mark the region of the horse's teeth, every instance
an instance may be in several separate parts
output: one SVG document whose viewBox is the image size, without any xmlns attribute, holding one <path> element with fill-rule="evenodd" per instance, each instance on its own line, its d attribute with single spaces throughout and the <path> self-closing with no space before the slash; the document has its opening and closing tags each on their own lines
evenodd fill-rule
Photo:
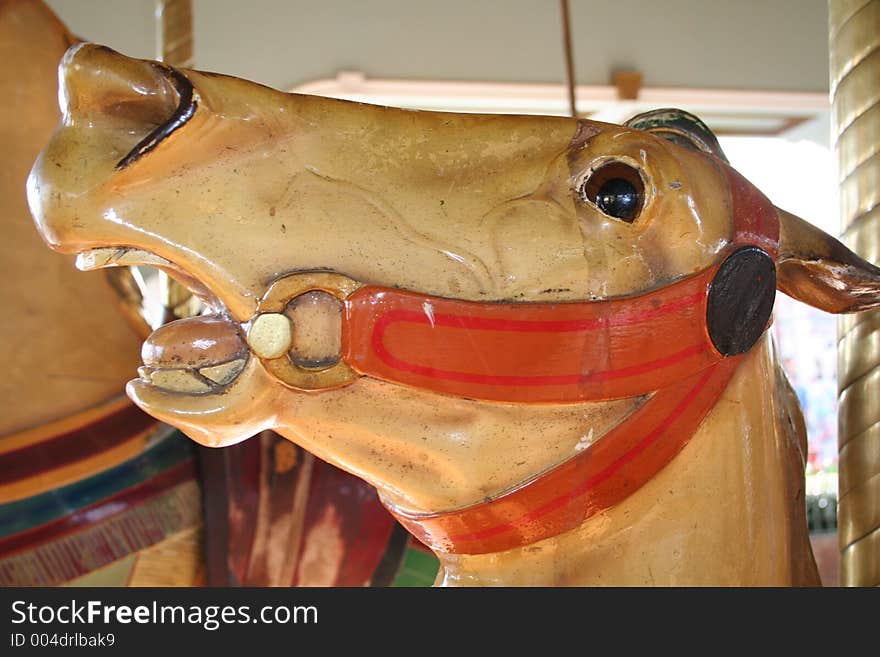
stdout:
<svg viewBox="0 0 880 657">
<path fill-rule="evenodd" d="M 97 248 L 77 254 L 75 261 L 76 268 L 82 271 L 88 271 L 106 266 L 119 255 L 120 248 Z"/>
<path fill-rule="evenodd" d="M 120 255 L 116 258 L 114 264 L 119 266 L 130 265 L 150 265 L 152 266 L 171 265 L 171 262 L 164 258 L 155 254 L 145 251 L 137 249 L 124 249 Z"/>
<path fill-rule="evenodd" d="M 151 373 L 150 381 L 158 387 L 178 392 L 191 393 L 201 393 L 210 392 L 211 388 L 208 384 L 200 379 L 194 372 L 187 370 L 157 370 Z"/>
<path fill-rule="evenodd" d="M 253 322 L 247 335 L 247 342 L 255 354 L 262 358 L 269 359 L 277 358 L 285 354 L 291 348 L 292 334 L 290 321 L 285 315 L 276 313 L 266 313 L 258 316 Z"/>
<path fill-rule="evenodd" d="M 105 248 L 96 248 L 76 254 L 75 266 L 82 271 L 87 271 L 105 267 L 135 265 L 151 265 L 156 266 L 171 265 L 170 261 L 162 257 L 143 250 L 123 247 L 109 247 Z"/>
<path fill-rule="evenodd" d="M 245 363 L 245 359 L 237 359 L 226 363 L 200 369 L 199 374 L 212 381 L 220 385 L 225 385 L 234 379 L 240 373 L 243 368 Z"/>
</svg>

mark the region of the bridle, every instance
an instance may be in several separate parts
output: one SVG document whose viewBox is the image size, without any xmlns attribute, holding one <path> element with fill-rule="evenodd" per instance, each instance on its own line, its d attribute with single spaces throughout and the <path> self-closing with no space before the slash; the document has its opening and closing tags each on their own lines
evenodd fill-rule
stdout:
<svg viewBox="0 0 880 657">
<path fill-rule="evenodd" d="M 297 364 L 289 352 L 260 357 L 268 372 L 293 389 L 315 391 L 346 385 L 363 376 L 447 395 L 500 403 L 559 404 L 645 397 L 640 406 L 605 436 L 560 464 L 484 502 L 440 513 L 420 513 L 385 504 L 410 532 L 437 551 L 476 554 L 510 549 L 570 531 L 594 514 L 621 501 L 655 475 L 685 446 L 735 374 L 743 355 L 753 347 L 769 325 L 776 285 L 775 268 L 779 237 L 778 216 L 772 204 L 739 174 L 726 166 L 734 220 L 732 239 L 714 265 L 667 286 L 628 298 L 583 302 L 519 303 L 462 301 L 361 283 L 332 272 L 295 273 L 277 279 L 262 298 L 252 328 L 265 316 L 281 316 L 291 300 L 316 289 L 335 296 L 343 305 L 341 358 L 332 365 L 312 368 Z"/>
</svg>

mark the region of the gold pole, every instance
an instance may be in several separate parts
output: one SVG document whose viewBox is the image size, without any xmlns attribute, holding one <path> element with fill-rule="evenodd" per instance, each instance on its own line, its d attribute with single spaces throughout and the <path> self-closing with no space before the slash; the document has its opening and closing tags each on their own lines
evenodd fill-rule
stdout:
<svg viewBox="0 0 880 657">
<path fill-rule="evenodd" d="M 570 117 L 577 117 L 576 98 L 576 83 L 573 60 L 573 52 L 571 36 L 570 18 L 568 0 L 560 0 L 561 25 L 562 29 L 564 57 L 565 61 L 566 84 L 568 96 Z"/>
<path fill-rule="evenodd" d="M 192 0 L 157 0 L 156 15 L 159 24 L 158 37 L 158 59 L 178 68 L 191 68 L 193 64 L 193 27 Z"/>
<path fill-rule="evenodd" d="M 170 321 L 199 314 L 203 305 L 186 287 L 176 282 L 164 271 L 134 266 L 107 269 L 105 275 L 118 296 L 124 313 L 141 336 L 145 337 L 158 327 Z M 157 59 L 179 68 L 191 68 L 193 64 L 193 23 L 192 0 L 156 0 L 155 13 L 157 32 Z"/>
<path fill-rule="evenodd" d="M 829 0 L 830 88 L 832 103 L 832 133 L 835 138 L 840 187 L 841 228 L 847 245 L 875 264 L 880 264 L 880 0 Z M 847 586 L 872 586 L 880 584 L 880 310 L 842 318 L 839 324 L 838 368 L 839 402 L 839 507 L 840 583 Z"/>
<path fill-rule="evenodd" d="M 193 35 L 192 0 L 157 0 L 156 9 L 156 16 L 158 24 L 158 49 L 157 58 L 166 63 L 179 68 L 191 68 L 193 64 Z M 188 288 L 174 281 L 166 272 L 158 271 L 158 280 L 164 306 L 167 314 L 165 321 L 197 314 L 199 305 Z"/>
</svg>

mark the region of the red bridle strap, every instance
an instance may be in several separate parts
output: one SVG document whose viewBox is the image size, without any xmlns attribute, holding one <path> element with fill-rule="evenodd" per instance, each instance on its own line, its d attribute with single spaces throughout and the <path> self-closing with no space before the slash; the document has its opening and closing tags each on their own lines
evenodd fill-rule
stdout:
<svg viewBox="0 0 880 657">
<path fill-rule="evenodd" d="M 443 513 L 418 513 L 388 506 L 405 528 L 436 550 L 471 554 L 497 552 L 545 539 L 575 528 L 592 515 L 619 502 L 652 478 L 685 446 L 726 388 L 742 357 L 723 357 L 715 348 L 706 328 L 707 298 L 720 262 L 704 271 L 657 290 L 633 297 L 591 302 L 555 303 L 491 303 L 455 300 L 367 285 L 346 298 L 343 328 L 343 361 L 356 372 L 374 378 L 458 397 L 509 403 L 569 403 L 649 396 L 639 408 L 598 441 L 552 469 L 487 502 Z M 735 232 L 724 256 L 744 246 L 759 246 L 775 260 L 780 232 L 776 211 L 765 197 L 734 171 L 727 167 Z"/>
<path fill-rule="evenodd" d="M 657 390 L 696 373 L 719 361 L 705 328 L 707 292 L 715 271 L 714 267 L 685 280 L 635 298 L 583 303 L 480 303 L 432 297 L 404 291 L 367 286 L 354 293 L 346 302 L 347 320 L 344 324 L 344 359 L 352 368 L 372 377 L 460 397 L 503 402 L 561 403 L 640 396 Z"/>
<path fill-rule="evenodd" d="M 438 551 L 471 554 L 498 552 L 542 540 L 575 528 L 593 515 L 618 503 L 659 472 L 687 443 L 705 416 L 718 400 L 734 373 L 741 357 L 724 359 L 717 365 L 657 392 L 624 421 L 588 448 L 544 474 L 495 499 L 459 510 L 435 514 L 410 513 L 386 504 L 401 524 L 425 544 Z"/>
<path fill-rule="evenodd" d="M 715 350 L 706 328 L 707 297 L 718 264 L 697 274 L 657 290 L 631 297 L 589 302 L 526 303 L 462 301 L 377 286 L 364 286 L 346 298 L 342 360 L 356 372 L 370 377 L 440 393 L 481 400 L 518 403 L 566 403 L 624 398 L 648 394 L 691 376 L 724 358 Z M 759 246 L 775 258 L 778 239 L 778 219 L 771 203 L 735 172 L 728 170 L 736 223 L 727 254 L 744 245 Z"/>
</svg>

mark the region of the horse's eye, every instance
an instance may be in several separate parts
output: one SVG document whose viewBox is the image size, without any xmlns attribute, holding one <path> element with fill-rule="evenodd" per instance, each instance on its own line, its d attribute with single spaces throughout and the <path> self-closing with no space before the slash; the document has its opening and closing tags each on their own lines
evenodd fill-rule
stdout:
<svg viewBox="0 0 880 657">
<path fill-rule="evenodd" d="M 578 192 L 583 199 L 593 204 L 607 215 L 631 223 L 638 217 L 644 203 L 644 184 L 638 170 L 620 162 L 613 162 L 604 165 L 592 172 L 581 184 Z"/>
</svg>

